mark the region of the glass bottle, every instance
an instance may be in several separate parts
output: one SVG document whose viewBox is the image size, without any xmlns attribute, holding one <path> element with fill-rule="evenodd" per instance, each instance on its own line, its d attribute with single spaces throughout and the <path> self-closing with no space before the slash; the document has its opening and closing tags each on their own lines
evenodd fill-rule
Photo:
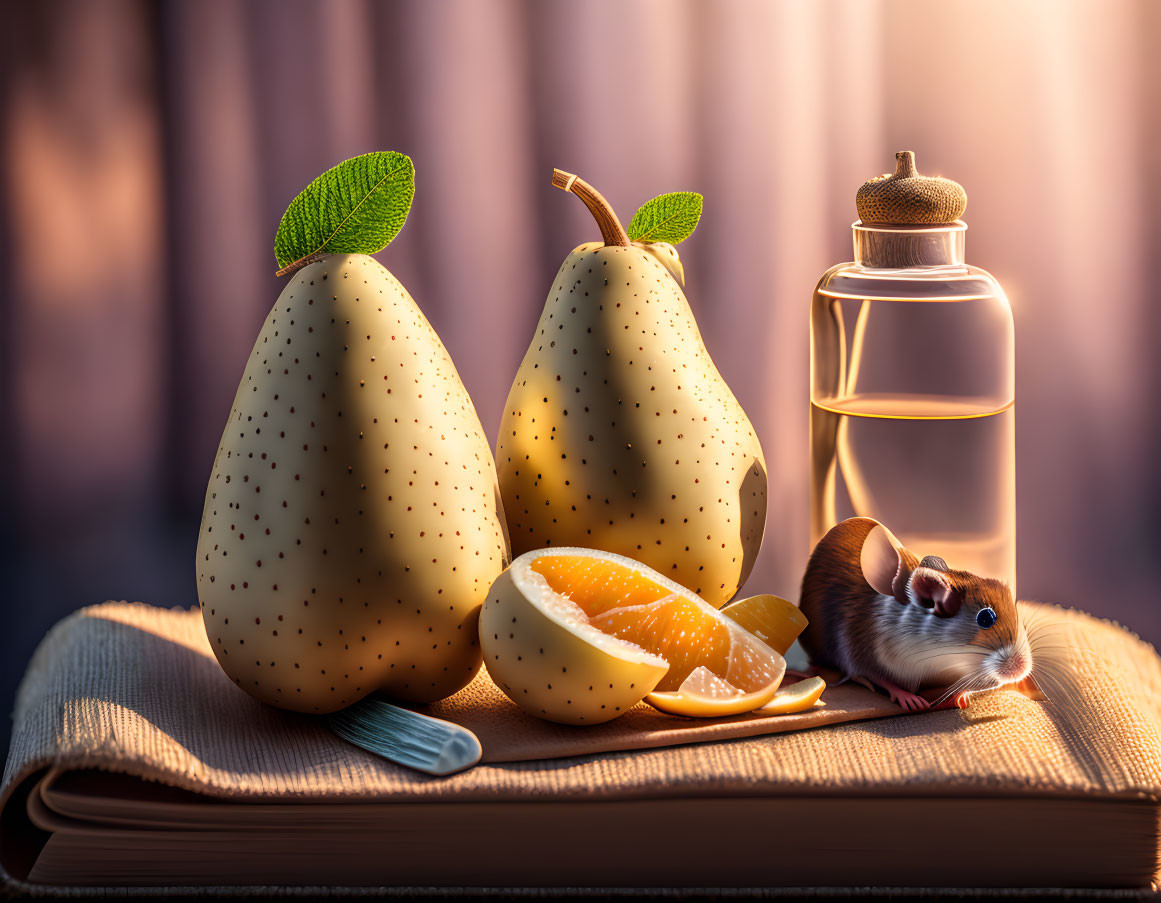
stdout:
<svg viewBox="0 0 1161 903">
<path fill-rule="evenodd" d="M 814 293 L 811 311 L 811 520 L 812 545 L 838 520 L 865 515 L 884 523 L 913 553 L 943 557 L 951 567 L 1005 580 L 1015 592 L 1014 327 L 1008 300 L 996 279 L 984 270 L 964 263 L 966 223 L 864 223 L 866 216 L 853 224 L 854 261 L 837 265 L 823 274 Z M 913 156 L 908 152 L 895 176 L 907 170 L 915 176 Z"/>
</svg>

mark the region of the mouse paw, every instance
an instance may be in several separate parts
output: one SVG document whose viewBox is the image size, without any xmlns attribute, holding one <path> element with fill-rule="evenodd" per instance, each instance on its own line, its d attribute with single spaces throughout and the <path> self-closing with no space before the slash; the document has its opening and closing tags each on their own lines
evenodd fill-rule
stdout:
<svg viewBox="0 0 1161 903">
<path fill-rule="evenodd" d="M 970 694 L 966 692 L 962 692 L 943 701 L 936 705 L 932 706 L 932 710 L 961 709 L 967 709 L 969 702 Z"/>
<path fill-rule="evenodd" d="M 911 712 L 923 711 L 930 708 L 930 702 L 926 699 L 899 686 L 891 681 L 879 678 L 873 678 L 869 680 L 887 692 L 891 701 L 897 703 L 904 711 Z M 852 678 L 861 682 L 866 682 L 867 678 Z"/>
<path fill-rule="evenodd" d="M 911 693 L 900 688 L 896 688 L 893 690 L 888 690 L 891 700 L 897 703 L 905 711 L 912 712 L 925 710 L 930 708 L 930 702 L 921 696 Z"/>
<path fill-rule="evenodd" d="M 1027 677 L 1021 681 L 1008 687 L 1020 693 L 1030 699 L 1038 701 L 1045 701 L 1047 697 L 1031 677 Z"/>
</svg>

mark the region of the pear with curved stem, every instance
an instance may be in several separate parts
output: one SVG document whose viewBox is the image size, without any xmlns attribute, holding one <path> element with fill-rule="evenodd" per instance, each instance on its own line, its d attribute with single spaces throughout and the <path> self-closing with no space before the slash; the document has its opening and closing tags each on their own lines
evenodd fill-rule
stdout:
<svg viewBox="0 0 1161 903">
<path fill-rule="evenodd" d="M 617 553 L 643 562 L 719 607 L 733 596 L 749 574 L 761 545 L 766 513 L 766 467 L 760 442 L 747 416 L 710 358 L 679 282 L 680 262 L 673 246 L 631 242 L 609 202 L 583 179 L 557 170 L 552 183 L 582 199 L 594 217 L 604 240 L 580 245 L 566 259 L 554 279 L 538 325 L 507 399 L 495 455 L 514 553 L 548 546 L 581 546 Z"/>
</svg>

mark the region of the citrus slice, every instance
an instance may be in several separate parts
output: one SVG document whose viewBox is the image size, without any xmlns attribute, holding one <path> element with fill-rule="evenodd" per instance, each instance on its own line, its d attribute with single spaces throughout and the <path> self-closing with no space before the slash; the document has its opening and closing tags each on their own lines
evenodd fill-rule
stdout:
<svg viewBox="0 0 1161 903">
<path fill-rule="evenodd" d="M 779 689 L 771 701 L 758 710 L 758 714 L 767 715 L 789 714 L 808 710 L 816 705 L 826 687 L 825 681 L 820 677 L 814 676 Z"/>
<path fill-rule="evenodd" d="M 723 608 L 721 612 L 761 639 L 780 654 L 785 655 L 793 643 L 806 627 L 808 622 L 806 617 L 797 606 L 785 599 L 769 594 L 760 594 L 731 603 Z"/>
<path fill-rule="evenodd" d="M 580 548 L 546 548 L 522 554 L 494 581 L 480 615 L 480 636 L 485 664 L 498 686 L 518 705 L 537 717 L 570 724 L 595 724 L 615 718 L 643 699 L 670 713 L 717 717 L 749 711 L 772 701 L 786 669 L 780 653 L 690 591 L 637 561 L 611 553 Z"/>
<path fill-rule="evenodd" d="M 698 666 L 675 691 L 656 691 L 646 696 L 646 701 L 658 709 L 669 713 L 695 717 L 718 717 L 752 711 L 770 703 L 777 697 L 777 685 L 764 687 L 754 692 L 746 693 L 719 677 L 704 666 Z"/>
</svg>

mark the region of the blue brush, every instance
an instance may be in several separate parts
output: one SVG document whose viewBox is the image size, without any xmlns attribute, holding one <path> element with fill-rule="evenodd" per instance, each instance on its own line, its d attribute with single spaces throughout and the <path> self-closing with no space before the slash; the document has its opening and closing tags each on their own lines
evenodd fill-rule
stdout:
<svg viewBox="0 0 1161 903">
<path fill-rule="evenodd" d="M 481 760 L 482 748 L 478 739 L 470 730 L 447 721 L 418 713 L 369 696 L 342 711 L 326 716 L 327 724 L 338 736 L 363 749 L 396 763 L 433 775 L 449 775 L 469 768 Z"/>
</svg>

